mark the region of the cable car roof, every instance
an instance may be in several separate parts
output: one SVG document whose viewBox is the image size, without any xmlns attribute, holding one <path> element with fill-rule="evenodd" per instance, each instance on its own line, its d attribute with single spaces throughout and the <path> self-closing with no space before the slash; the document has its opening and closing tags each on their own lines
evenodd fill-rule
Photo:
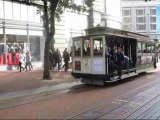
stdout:
<svg viewBox="0 0 160 120">
<path fill-rule="evenodd" d="M 127 38 L 136 39 L 140 41 L 150 41 L 150 40 L 149 36 L 144 35 L 137 33 L 136 33 L 129 31 L 117 29 L 106 27 L 92 27 L 94 28 L 89 28 L 85 30 L 86 34 L 85 36 L 74 37 L 77 38 L 89 37 L 94 36 L 100 36 L 104 35 L 102 36 L 106 35 L 105 36 L 109 35 L 114 36 L 123 37 Z"/>
</svg>

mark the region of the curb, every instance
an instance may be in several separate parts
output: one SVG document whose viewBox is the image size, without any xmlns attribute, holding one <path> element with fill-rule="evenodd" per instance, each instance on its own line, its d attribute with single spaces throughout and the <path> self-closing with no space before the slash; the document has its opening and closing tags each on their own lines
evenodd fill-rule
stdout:
<svg viewBox="0 0 160 120">
<path fill-rule="evenodd" d="M 76 85 L 79 85 L 84 84 L 79 81 L 76 82 L 65 83 L 57 85 L 45 86 L 43 87 L 30 89 L 16 92 L 12 92 L 3 94 L 0 94 L 0 101 L 10 99 L 21 97 L 34 95 L 46 92 L 55 91 L 59 90 L 68 89 Z"/>
</svg>

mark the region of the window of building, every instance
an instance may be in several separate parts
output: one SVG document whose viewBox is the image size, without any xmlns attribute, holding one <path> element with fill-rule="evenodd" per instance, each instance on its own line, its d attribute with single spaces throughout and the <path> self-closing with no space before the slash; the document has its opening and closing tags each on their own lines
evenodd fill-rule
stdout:
<svg viewBox="0 0 160 120">
<path fill-rule="evenodd" d="M 35 6 L 34 8 L 35 14 L 34 12 L 35 17 L 35 21 L 36 23 L 40 23 L 41 19 L 40 21 L 41 16 L 40 18 L 41 15 L 39 10 L 38 12 L 38 10 Z"/>
<path fill-rule="evenodd" d="M 131 23 L 132 21 L 131 17 L 124 17 L 123 20 L 123 22 L 127 23 Z"/>
<path fill-rule="evenodd" d="M 150 11 L 150 30 L 156 30 L 156 9 L 155 8 L 151 8 Z"/>
<path fill-rule="evenodd" d="M 150 30 L 156 30 L 156 24 L 150 24 Z"/>
<path fill-rule="evenodd" d="M 150 9 L 150 15 L 156 15 L 156 9 Z"/>
<path fill-rule="evenodd" d="M 4 2 L 5 14 L 5 19 L 12 19 L 12 15 L 13 17 L 12 12 L 12 2 L 8 2 L 6 1 Z"/>
<path fill-rule="evenodd" d="M 4 18 L 4 11 L 3 8 L 4 10 L 3 5 L 3 1 L 0 1 L 0 18 Z"/>
<path fill-rule="evenodd" d="M 146 24 L 137 24 L 136 27 L 137 31 L 142 31 L 146 30 Z"/>
<path fill-rule="evenodd" d="M 13 19 L 16 20 L 20 20 L 20 4 L 16 3 L 13 3 Z"/>
<path fill-rule="evenodd" d="M 30 22 L 34 22 L 36 20 L 34 19 L 35 13 L 34 15 L 35 11 L 35 10 L 33 6 L 28 6 L 28 21 Z"/>
<path fill-rule="evenodd" d="M 146 22 L 146 18 L 144 17 L 136 17 L 136 23 L 145 23 Z"/>
<path fill-rule="evenodd" d="M 150 22 L 152 23 L 156 23 L 156 16 L 151 17 L 153 16 L 150 17 Z"/>
<path fill-rule="evenodd" d="M 137 9 L 136 12 L 137 17 L 138 16 L 143 15 L 141 16 L 145 15 L 145 9 Z"/>
<path fill-rule="evenodd" d="M 136 9 L 136 30 L 138 31 L 142 31 L 146 30 L 146 20 L 145 9 Z"/>
<path fill-rule="evenodd" d="M 21 20 L 23 21 L 27 21 L 27 6 L 22 4 L 21 5 Z"/>
<path fill-rule="evenodd" d="M 130 16 L 131 14 L 131 10 L 129 9 L 124 9 L 122 13 L 124 17 L 125 16 Z"/>
<path fill-rule="evenodd" d="M 132 30 L 132 20 L 131 13 L 131 9 L 127 8 L 126 8 L 122 10 L 123 20 L 123 24 L 122 28 L 126 30 Z"/>
</svg>

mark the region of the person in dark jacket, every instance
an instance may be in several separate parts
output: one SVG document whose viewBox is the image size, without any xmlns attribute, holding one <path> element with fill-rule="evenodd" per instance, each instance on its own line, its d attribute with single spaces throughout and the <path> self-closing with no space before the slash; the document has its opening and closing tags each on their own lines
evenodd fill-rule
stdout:
<svg viewBox="0 0 160 120">
<path fill-rule="evenodd" d="M 59 49 L 57 49 L 55 53 L 55 63 L 54 67 L 56 67 L 58 63 L 58 69 L 59 71 L 60 69 L 61 57 L 61 55 Z"/>
<path fill-rule="evenodd" d="M 68 61 L 69 63 L 70 56 L 67 50 L 67 49 L 66 47 L 63 53 L 64 63 L 65 71 L 67 71 L 69 66 L 68 65 Z"/>
<path fill-rule="evenodd" d="M 121 79 L 122 73 L 122 67 L 124 60 L 124 53 L 122 52 L 122 48 L 120 45 L 117 49 L 117 52 L 115 56 L 115 62 L 117 65 L 117 70 L 119 77 L 118 79 Z"/>
</svg>

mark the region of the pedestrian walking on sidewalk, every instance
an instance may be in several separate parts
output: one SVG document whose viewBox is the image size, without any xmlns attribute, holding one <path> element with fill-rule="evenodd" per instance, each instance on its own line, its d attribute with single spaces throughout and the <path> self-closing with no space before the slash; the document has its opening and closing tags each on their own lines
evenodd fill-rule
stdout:
<svg viewBox="0 0 160 120">
<path fill-rule="evenodd" d="M 26 71 L 28 71 L 27 67 L 29 67 L 29 71 L 31 71 L 31 56 L 29 52 L 29 51 L 26 52 L 25 61 L 25 65 Z"/>
<path fill-rule="evenodd" d="M 53 52 L 50 48 L 49 55 L 50 66 L 50 70 L 53 70 L 55 65 L 55 62 L 54 58 L 55 54 L 55 50 L 53 48 Z"/>
<path fill-rule="evenodd" d="M 19 54 L 19 67 L 20 71 L 19 72 L 23 71 L 21 70 L 24 69 L 24 65 L 23 67 L 24 63 L 24 59 L 25 59 L 23 52 L 21 51 Z"/>
<path fill-rule="evenodd" d="M 56 67 L 58 63 L 58 69 L 59 71 L 60 69 L 61 57 L 61 55 L 59 49 L 57 49 L 55 53 L 55 63 L 54 67 Z"/>
<path fill-rule="evenodd" d="M 65 71 L 67 71 L 69 66 L 68 65 L 68 61 L 69 63 L 70 56 L 67 50 L 67 49 L 66 47 L 63 53 L 64 63 Z"/>
<path fill-rule="evenodd" d="M 33 55 L 32 57 L 31 50 L 29 53 L 31 58 L 30 65 L 31 69 L 33 69 L 32 61 Z"/>
</svg>

